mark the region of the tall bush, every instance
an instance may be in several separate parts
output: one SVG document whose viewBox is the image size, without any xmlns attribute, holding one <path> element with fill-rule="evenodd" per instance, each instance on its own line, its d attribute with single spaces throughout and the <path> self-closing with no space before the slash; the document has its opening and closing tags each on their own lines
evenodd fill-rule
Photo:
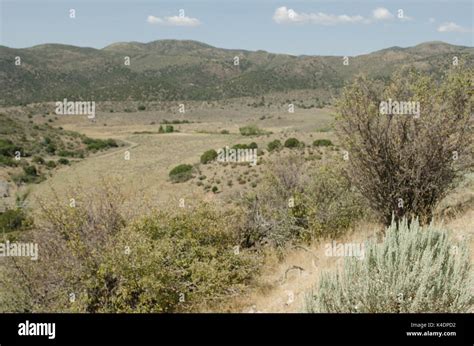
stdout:
<svg viewBox="0 0 474 346">
<path fill-rule="evenodd" d="M 459 67 L 445 76 L 440 85 L 429 77 L 413 71 L 403 71 L 395 75 L 384 90 L 374 82 L 359 76 L 352 85 L 346 88 L 338 104 L 337 132 L 343 148 L 347 150 L 348 172 L 351 179 L 386 224 L 390 224 L 393 214 L 397 222 L 403 217 L 411 218 L 417 215 L 422 223 L 428 223 L 432 217 L 433 210 L 439 201 L 455 186 L 456 180 L 472 167 L 472 130 L 470 126 L 470 117 L 472 113 L 471 76 L 468 71 Z M 385 114 L 383 103 L 389 101 L 398 102 L 418 102 L 420 112 L 413 114 Z"/>
</svg>

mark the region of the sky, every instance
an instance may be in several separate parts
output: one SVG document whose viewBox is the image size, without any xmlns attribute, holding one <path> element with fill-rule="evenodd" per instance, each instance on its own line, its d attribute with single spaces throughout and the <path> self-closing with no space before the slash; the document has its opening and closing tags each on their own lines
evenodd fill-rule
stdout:
<svg viewBox="0 0 474 346">
<path fill-rule="evenodd" d="M 474 0 L 394 0 L 384 1 L 362 0 L 289 1 L 271 0 L 97 0 L 0 0 L 0 44 L 8 47 L 23 48 L 46 43 L 60 43 L 86 47 L 101 48 L 113 43 L 132 41 L 147 42 L 163 39 L 186 39 L 200 41 L 217 47 L 265 51 L 298 55 L 359 55 L 394 46 L 406 47 L 429 41 L 442 41 L 456 45 L 473 46 L 474 38 Z"/>
</svg>

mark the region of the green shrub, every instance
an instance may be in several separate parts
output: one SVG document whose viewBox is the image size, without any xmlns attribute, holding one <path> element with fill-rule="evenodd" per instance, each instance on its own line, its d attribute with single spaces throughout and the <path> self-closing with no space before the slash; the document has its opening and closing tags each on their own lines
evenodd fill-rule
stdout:
<svg viewBox="0 0 474 346">
<path fill-rule="evenodd" d="M 258 270 L 260 261 L 254 252 L 235 247 L 239 245 L 238 227 L 240 218 L 237 209 L 218 209 L 206 204 L 191 208 L 154 212 L 145 216 L 132 212 L 125 201 L 130 197 L 120 193 L 119 186 L 103 182 L 98 186 L 85 190 L 75 190 L 76 208 L 70 208 L 60 196 L 53 200 L 41 201 L 40 223 L 28 235 L 30 241 L 41 244 L 40 261 L 16 261 L 4 259 L 0 273 L 0 312 L 28 311 L 33 312 L 129 313 L 133 312 L 146 313 L 200 311 L 218 308 L 232 294 L 243 294 Z M 70 293 L 75 293 L 75 301 L 70 301 Z"/>
<path fill-rule="evenodd" d="M 326 139 L 318 139 L 313 142 L 313 146 L 332 146 L 333 144 L 330 140 Z"/>
<path fill-rule="evenodd" d="M 14 182 L 18 185 L 22 183 L 27 183 L 25 184 L 34 183 L 38 183 L 44 180 L 44 177 L 37 172 L 36 166 L 32 165 L 25 165 L 27 166 L 23 166 L 23 173 L 18 175 L 14 175 L 13 178 Z"/>
<path fill-rule="evenodd" d="M 18 208 L 19 209 L 7 209 L 3 212 L 0 212 L 0 231 L 5 232 L 10 232 L 24 229 L 30 222 L 26 214 L 23 210 Z"/>
<path fill-rule="evenodd" d="M 292 137 L 287 139 L 284 144 L 284 147 L 289 148 L 296 148 L 300 146 L 300 141 L 297 139 Z"/>
<path fill-rule="evenodd" d="M 299 155 L 294 154 L 279 158 L 270 164 L 262 182 L 239 203 L 243 203 L 246 218 L 243 229 L 243 236 L 250 245 L 261 243 L 269 243 L 277 247 L 282 247 L 293 241 L 309 241 L 318 237 L 326 237 L 339 235 L 351 227 L 363 216 L 364 204 L 358 193 L 352 190 L 349 182 L 343 174 L 342 167 L 335 162 L 331 162 L 324 166 L 316 165 L 306 161 Z M 244 180 L 240 177 L 238 183 L 245 184 Z"/>
<path fill-rule="evenodd" d="M 37 166 L 32 165 L 30 166 L 24 166 L 23 168 L 24 174 L 31 176 L 37 176 L 38 174 L 36 167 Z"/>
<path fill-rule="evenodd" d="M 202 154 L 201 158 L 200 156 L 200 161 L 202 164 L 206 164 L 213 161 L 217 158 L 218 154 L 217 153 L 214 149 L 211 149 Z"/>
<path fill-rule="evenodd" d="M 56 162 L 52 160 L 51 160 L 47 162 L 46 166 L 49 168 L 55 168 L 56 166 Z"/>
<path fill-rule="evenodd" d="M 220 133 L 223 134 L 229 134 L 229 131 L 224 129 L 223 130 L 222 129 Z"/>
<path fill-rule="evenodd" d="M 192 174 L 193 166 L 188 164 L 180 164 L 172 169 L 169 173 L 169 176 L 172 182 L 177 183 L 184 182 L 192 178 Z"/>
<path fill-rule="evenodd" d="M 309 312 L 332 312 L 391 313 L 441 313 L 470 312 L 474 304 L 471 290 L 473 284 L 467 244 L 455 244 L 449 240 L 447 232 L 432 225 L 423 228 L 419 226 L 418 220 L 414 220 L 409 227 L 407 220 L 403 219 L 398 226 L 394 221 L 387 230 L 382 244 L 373 239 L 365 245 L 365 256 L 360 260 L 353 257 L 347 257 L 342 272 L 322 273 L 316 292 L 307 297 L 305 309 Z"/>
<path fill-rule="evenodd" d="M 146 106 L 142 105 L 139 105 L 138 108 L 139 111 L 143 111 L 146 110 Z"/>
<path fill-rule="evenodd" d="M 255 136 L 265 134 L 265 131 L 264 131 L 260 129 L 255 125 L 249 125 L 247 126 L 246 126 L 239 128 L 241 135 L 246 136 Z"/>
<path fill-rule="evenodd" d="M 218 191 L 218 187 L 217 186 L 213 186 L 212 188 L 212 192 L 215 193 L 219 192 Z"/>
<path fill-rule="evenodd" d="M 112 251 L 107 254 L 97 273 L 88 283 L 85 305 L 94 307 L 94 312 L 164 312 L 193 311 L 202 306 L 210 306 L 226 299 L 229 291 L 239 291 L 249 282 L 257 268 L 257 263 L 253 256 L 242 250 L 236 255 L 233 248 L 237 245 L 235 234 L 228 229 L 232 217 L 222 212 L 217 212 L 206 206 L 201 206 L 196 210 L 187 213 L 173 214 L 162 212 L 140 220 L 119 234 L 117 242 Z M 125 255 L 123 249 L 133 243 L 130 255 Z"/>
<path fill-rule="evenodd" d="M 41 157 L 39 156 L 35 156 L 32 158 L 32 162 L 39 164 L 45 164 L 45 160 Z"/>
<path fill-rule="evenodd" d="M 356 221 L 361 219 L 364 214 L 364 201 L 361 195 L 353 191 L 350 181 L 345 177 L 342 165 L 333 162 L 329 164 L 323 164 L 319 165 L 311 171 L 311 176 L 301 194 L 296 194 L 295 202 L 296 206 L 292 209 L 294 216 L 303 221 L 310 231 L 313 236 L 320 237 L 336 237 L 342 234 L 354 225 Z"/>
<path fill-rule="evenodd" d="M 272 151 L 281 149 L 282 145 L 281 141 L 277 139 L 276 139 L 269 143 L 268 142 L 267 148 L 269 152 L 273 152 Z"/>
<path fill-rule="evenodd" d="M 57 154 L 58 156 L 65 157 L 74 157 L 75 155 L 75 153 L 70 151 L 64 150 L 60 150 Z"/>
<path fill-rule="evenodd" d="M 117 142 L 113 139 L 101 140 L 103 139 L 94 139 L 86 137 L 83 139 L 83 143 L 87 145 L 87 150 L 96 151 L 97 151 L 113 147 L 118 147 L 118 146 Z"/>
<path fill-rule="evenodd" d="M 70 161 L 68 159 L 64 158 L 60 158 L 58 161 L 59 164 L 65 165 L 69 165 Z"/>
<path fill-rule="evenodd" d="M 165 128 L 165 133 L 170 133 L 174 132 L 174 127 L 171 125 L 166 125 Z"/>
<path fill-rule="evenodd" d="M 258 149 L 258 147 L 257 143 L 253 142 L 249 143 L 251 144 L 236 144 L 232 146 L 232 149 Z"/>
<path fill-rule="evenodd" d="M 17 166 L 17 161 L 12 158 L 12 157 L 0 155 L 0 165 L 3 165 L 13 167 Z"/>
<path fill-rule="evenodd" d="M 161 121 L 161 124 L 189 124 L 193 122 L 189 122 L 191 121 L 185 119 L 183 120 L 176 119 L 171 121 L 165 119 Z"/>
<path fill-rule="evenodd" d="M 8 157 L 8 156 L 13 157 L 14 157 L 16 152 L 18 151 L 22 152 L 23 151 L 21 147 L 14 144 L 11 140 L 5 139 L 0 139 L 0 155 Z"/>
</svg>

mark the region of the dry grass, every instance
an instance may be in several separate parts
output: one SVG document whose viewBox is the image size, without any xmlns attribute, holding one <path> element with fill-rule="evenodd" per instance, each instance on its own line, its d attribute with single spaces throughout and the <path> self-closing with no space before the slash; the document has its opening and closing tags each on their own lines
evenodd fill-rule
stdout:
<svg viewBox="0 0 474 346">
<path fill-rule="evenodd" d="M 231 300 L 228 305 L 222 307 L 223 311 L 256 312 L 276 312 L 295 313 L 302 312 L 305 296 L 317 284 L 319 276 L 322 271 L 335 270 L 343 264 L 343 257 L 331 257 L 325 256 L 325 245 L 332 240 L 322 240 L 308 246 L 293 248 L 286 251 L 282 261 L 276 253 L 272 251 L 267 253 L 261 276 L 253 291 L 246 295 Z M 467 240 L 470 247 L 471 262 L 474 257 L 474 209 L 472 208 L 446 220 L 436 219 L 435 223 L 444 225 L 449 231 L 455 241 Z M 335 240 L 339 243 L 360 243 L 372 237 L 381 235 L 380 230 L 384 227 L 380 224 L 364 222 L 359 224 L 350 232 Z M 456 199 L 455 195 L 447 198 Z M 293 301 L 290 300 L 293 295 Z"/>
<path fill-rule="evenodd" d="M 331 239 L 324 239 L 309 245 L 295 246 L 285 251 L 282 258 L 274 251 L 268 251 L 262 272 L 254 290 L 248 294 L 237 298 L 231 301 L 228 306 L 223 307 L 223 311 L 254 312 L 275 312 L 296 313 L 301 312 L 306 293 L 311 290 L 318 280 L 319 275 L 322 271 L 335 269 L 343 263 L 343 257 L 331 257 L 325 255 L 326 244 L 331 243 Z M 371 237 L 375 237 L 382 226 L 372 223 L 359 223 L 354 229 L 338 239 L 332 239 L 339 243 L 360 243 Z"/>
<path fill-rule="evenodd" d="M 235 178 L 243 174 L 249 167 L 237 167 L 232 174 L 231 166 L 214 165 L 207 167 L 201 166 L 204 174 L 210 178 L 214 177 L 213 181 L 202 183 L 216 185 L 215 181 L 220 180 L 219 194 L 204 191 L 203 186 L 197 186 L 197 179 L 183 184 L 172 184 L 169 180 L 168 173 L 175 166 L 183 163 L 194 164 L 199 162 L 200 155 L 206 150 L 255 141 L 262 148 L 266 148 L 267 143 L 276 138 L 283 140 L 293 135 L 309 144 L 316 138 L 333 138 L 330 132 L 318 133 L 313 131 L 320 128 L 327 128 L 332 121 L 331 109 L 297 109 L 295 113 L 288 113 L 286 108 L 281 105 L 277 106 L 255 108 L 246 106 L 248 99 L 239 99 L 227 104 L 216 104 L 190 103 L 185 115 L 179 114 L 172 103 L 155 111 L 144 111 L 131 113 L 121 112 L 108 113 L 108 107 L 116 107 L 111 104 L 103 105 L 96 116 L 97 122 L 89 122 L 85 116 L 61 116 L 52 126 L 60 126 L 67 130 L 77 131 L 93 138 L 112 138 L 125 142 L 126 146 L 93 156 L 59 169 L 43 183 L 31 186 L 31 205 L 34 206 L 35 197 L 47 197 L 52 185 L 59 193 L 78 183 L 88 186 L 99 184 L 99 176 L 117 177 L 123 180 L 123 190 L 132 192 L 139 191 L 159 206 L 183 198 L 189 201 L 224 199 L 237 192 L 251 189 L 252 182 L 259 182 L 252 171 L 252 181 L 240 185 Z M 191 124 L 172 125 L 181 132 L 160 135 L 154 134 L 133 134 L 144 131 L 157 132 L 162 119 L 173 120 L 190 120 Z M 270 136 L 246 137 L 240 135 L 238 128 L 251 123 L 274 133 Z M 33 121 L 45 121 L 40 112 L 33 110 Z M 124 160 L 124 153 L 128 149 L 131 156 L 130 161 Z M 21 112 L 15 108 L 8 111 L 21 117 Z M 231 131 L 228 135 L 220 134 L 221 129 Z M 232 190 L 226 183 L 233 179 Z M 259 120 L 264 114 L 266 119 Z M 48 110 L 48 105 L 41 106 Z"/>
</svg>

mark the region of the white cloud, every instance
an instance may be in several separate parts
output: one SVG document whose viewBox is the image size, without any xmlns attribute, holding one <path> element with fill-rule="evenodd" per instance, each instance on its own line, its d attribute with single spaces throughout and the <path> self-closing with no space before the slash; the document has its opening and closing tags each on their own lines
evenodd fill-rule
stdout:
<svg viewBox="0 0 474 346">
<path fill-rule="evenodd" d="M 288 8 L 284 6 L 276 9 L 272 19 L 278 24 L 295 23 L 309 23 L 323 25 L 332 25 L 350 23 L 366 23 L 367 21 L 361 16 L 338 15 L 326 14 L 321 12 L 315 13 L 298 13 L 292 9 L 288 9 Z"/>
<path fill-rule="evenodd" d="M 156 24 L 161 23 L 164 21 L 161 18 L 150 15 L 150 16 L 147 17 L 147 22 L 151 24 Z"/>
<path fill-rule="evenodd" d="M 372 13 L 373 14 L 373 18 L 377 20 L 388 20 L 393 18 L 394 16 L 395 15 L 391 14 L 389 10 L 385 8 L 381 7 L 374 9 Z"/>
<path fill-rule="evenodd" d="M 429 23 L 434 23 L 436 21 L 435 18 L 431 18 L 433 17 L 429 18 Z"/>
<path fill-rule="evenodd" d="M 460 33 L 464 32 L 468 32 L 471 30 L 462 27 L 459 25 L 453 22 L 445 22 L 438 27 L 437 31 L 440 32 L 460 32 Z"/>
<path fill-rule="evenodd" d="M 147 17 L 147 22 L 151 24 L 169 25 L 172 26 L 185 26 L 192 27 L 200 25 L 201 23 L 198 19 L 185 16 L 175 16 L 160 18 L 151 15 Z"/>
</svg>

